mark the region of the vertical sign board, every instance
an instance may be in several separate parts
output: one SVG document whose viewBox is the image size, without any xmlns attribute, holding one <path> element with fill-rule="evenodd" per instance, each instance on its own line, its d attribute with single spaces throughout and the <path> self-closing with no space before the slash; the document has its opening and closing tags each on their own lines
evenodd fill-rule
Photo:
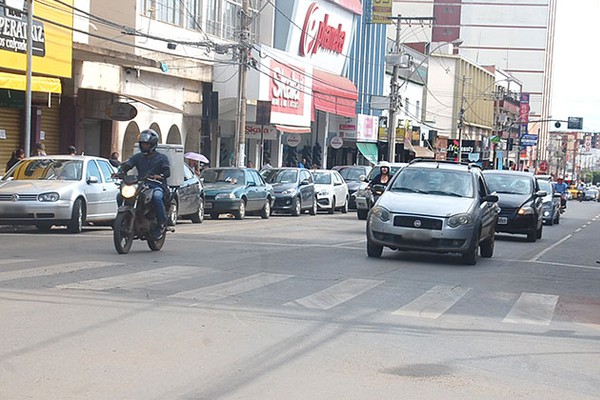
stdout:
<svg viewBox="0 0 600 400">
<path fill-rule="evenodd" d="M 530 109 L 529 98 L 530 98 L 529 93 L 521 93 L 520 99 L 519 118 L 519 134 L 520 136 L 528 134 L 529 113 Z"/>
<path fill-rule="evenodd" d="M 372 2 L 372 6 L 371 23 L 376 24 L 391 24 L 392 6 L 393 0 L 368 0 Z"/>
</svg>

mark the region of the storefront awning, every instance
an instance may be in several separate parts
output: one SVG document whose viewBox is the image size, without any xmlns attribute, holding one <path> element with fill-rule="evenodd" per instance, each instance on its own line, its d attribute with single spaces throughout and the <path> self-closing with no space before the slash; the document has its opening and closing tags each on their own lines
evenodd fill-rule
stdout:
<svg viewBox="0 0 600 400">
<path fill-rule="evenodd" d="M 360 0 L 333 0 L 331 1 L 335 3 L 342 7 L 351 11 L 355 14 L 362 15 L 362 6 Z"/>
<path fill-rule="evenodd" d="M 31 81 L 31 90 L 35 92 L 57 93 L 61 93 L 62 89 L 60 80 L 56 78 L 32 76 Z M 0 88 L 13 90 L 26 91 L 26 76 L 22 75 L 3 72 L 0 72 Z"/>
<path fill-rule="evenodd" d="M 357 142 L 356 145 L 361 154 L 370 162 L 373 164 L 376 164 L 378 160 L 378 149 L 377 144 L 373 143 L 365 143 Z"/>
<path fill-rule="evenodd" d="M 309 127 L 301 127 L 282 125 L 275 125 L 276 129 L 282 132 L 287 133 L 294 133 L 298 134 L 303 133 L 311 133 L 311 128 Z"/>
<path fill-rule="evenodd" d="M 353 82 L 346 78 L 341 76 L 320 70 L 315 68 L 313 71 L 313 106 L 315 109 L 346 117 L 356 117 L 356 102 L 358 98 L 357 89 Z"/>
<path fill-rule="evenodd" d="M 413 145 L 411 145 L 409 150 L 413 151 L 415 153 L 415 157 L 418 158 L 434 158 L 435 156 L 434 152 L 429 149 L 425 147 Z"/>
</svg>

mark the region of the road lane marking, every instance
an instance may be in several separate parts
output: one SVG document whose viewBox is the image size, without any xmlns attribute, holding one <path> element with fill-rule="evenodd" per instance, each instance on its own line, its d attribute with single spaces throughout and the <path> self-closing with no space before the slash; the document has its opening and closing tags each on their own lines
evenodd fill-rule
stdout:
<svg viewBox="0 0 600 400">
<path fill-rule="evenodd" d="M 547 252 L 553 249 L 564 242 L 572 237 L 572 234 L 567 235 L 567 236 L 555 243 L 543 250 L 528 261 L 534 262 L 536 261 Z"/>
<path fill-rule="evenodd" d="M 284 306 L 299 305 L 313 309 L 328 310 L 352 299 L 383 283 L 385 281 L 350 278 L 311 295 L 285 303 Z"/>
<path fill-rule="evenodd" d="M 50 276 L 68 272 L 73 272 L 81 270 L 91 269 L 103 267 L 116 266 L 122 266 L 122 263 L 103 262 L 95 261 L 82 261 L 80 262 L 76 262 L 50 265 L 41 267 L 9 271 L 0 272 L 0 281 L 4 281 L 16 279 L 46 276 Z"/>
<path fill-rule="evenodd" d="M 177 293 L 168 297 L 174 298 L 193 299 L 193 300 L 206 301 L 216 300 L 239 294 L 270 285 L 294 277 L 294 275 L 279 274 L 273 273 L 258 273 L 253 275 L 223 283 L 201 288 Z M 198 305 L 196 303 L 191 306 Z"/>
<path fill-rule="evenodd" d="M 392 313 L 393 315 L 397 315 L 432 319 L 436 319 L 449 309 L 465 295 L 471 288 L 459 286 L 437 285 L 432 288 L 411 302 Z"/>
<path fill-rule="evenodd" d="M 523 292 L 503 321 L 505 323 L 543 325 L 548 326 L 552 319 L 559 297 L 560 296 L 534 293 Z"/>
<path fill-rule="evenodd" d="M 3 259 L 1 260 L 0 261 L 0 265 L 4 265 L 16 263 L 31 262 L 36 260 L 30 259 Z"/>
<path fill-rule="evenodd" d="M 135 288 L 164 283 L 196 277 L 207 273 L 212 270 L 205 268 L 179 266 L 173 266 L 156 269 L 115 276 L 88 280 L 67 284 L 57 286 L 57 288 L 64 289 L 72 289 L 95 290 L 99 291 L 112 289 Z"/>
</svg>

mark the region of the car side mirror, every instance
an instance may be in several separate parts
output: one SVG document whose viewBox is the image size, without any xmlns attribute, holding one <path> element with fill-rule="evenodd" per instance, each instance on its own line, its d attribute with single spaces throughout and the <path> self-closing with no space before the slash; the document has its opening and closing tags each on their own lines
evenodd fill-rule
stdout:
<svg viewBox="0 0 600 400">
<path fill-rule="evenodd" d="M 97 183 L 99 182 L 99 178 L 96 176 L 89 176 L 87 180 L 87 182 L 88 184 Z"/>
<path fill-rule="evenodd" d="M 547 192 L 542 190 L 540 190 L 535 193 L 536 198 L 537 197 L 543 197 L 547 196 Z"/>
<path fill-rule="evenodd" d="M 248 182 L 247 185 L 249 187 L 256 186 L 256 183 L 254 182 Z"/>
<path fill-rule="evenodd" d="M 497 202 L 499 201 L 499 197 L 497 195 L 493 194 L 489 194 L 483 198 L 484 201 L 491 202 Z"/>
<path fill-rule="evenodd" d="M 310 183 L 306 178 L 304 181 L 303 179 L 300 183 L 300 186 L 304 186 L 309 184 Z"/>
</svg>

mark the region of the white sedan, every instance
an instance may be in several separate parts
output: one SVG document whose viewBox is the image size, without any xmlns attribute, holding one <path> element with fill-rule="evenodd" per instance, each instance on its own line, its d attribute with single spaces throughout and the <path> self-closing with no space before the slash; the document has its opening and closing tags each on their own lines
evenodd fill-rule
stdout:
<svg viewBox="0 0 600 400">
<path fill-rule="evenodd" d="M 347 213 L 349 200 L 348 185 L 337 171 L 329 170 L 314 170 L 312 171 L 318 210 L 326 210 L 332 215 L 337 208 L 343 213 Z"/>
<path fill-rule="evenodd" d="M 79 233 L 86 222 L 103 223 L 111 223 L 116 216 L 118 187 L 111 176 L 115 170 L 106 158 L 88 156 L 39 156 L 22 160 L 8 171 L 0 181 L 0 225 L 34 225 L 41 230 L 48 230 L 54 225 L 66 225 L 69 232 Z"/>
</svg>

